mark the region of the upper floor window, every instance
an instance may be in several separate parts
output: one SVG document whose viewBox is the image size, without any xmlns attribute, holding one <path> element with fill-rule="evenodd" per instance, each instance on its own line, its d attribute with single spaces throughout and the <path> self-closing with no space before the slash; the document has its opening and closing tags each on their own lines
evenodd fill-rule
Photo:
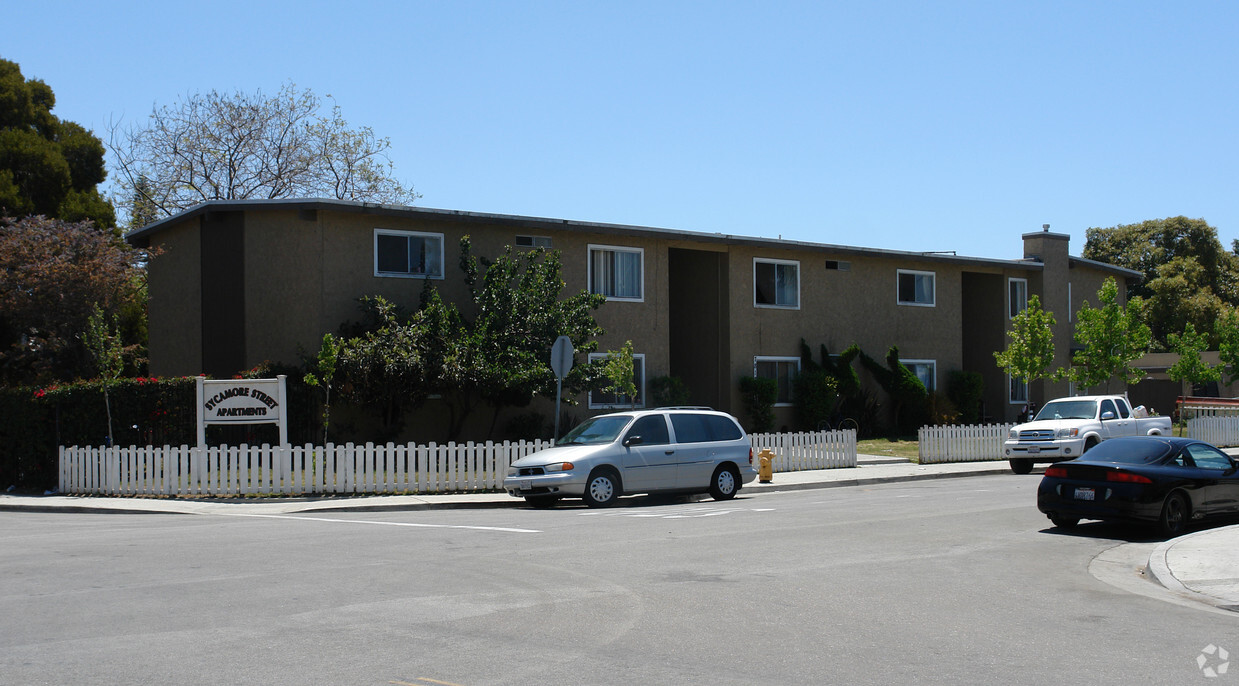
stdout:
<svg viewBox="0 0 1239 686">
<path fill-rule="evenodd" d="M 1014 318 L 1027 308 L 1027 280 L 1022 278 L 1009 278 L 1008 283 L 1009 318 Z"/>
<path fill-rule="evenodd" d="M 936 276 L 934 272 L 928 272 L 904 270 L 897 270 L 897 299 L 899 304 L 931 307 L 935 305 L 935 284 Z"/>
<path fill-rule="evenodd" d="M 443 235 L 439 234 L 381 229 L 374 229 L 374 254 L 375 276 L 388 276 L 443 279 L 444 247 Z"/>
<path fill-rule="evenodd" d="M 778 391 L 776 398 L 776 406 L 783 406 L 790 405 L 793 401 L 793 386 L 800 369 L 800 357 L 769 357 L 759 356 L 754 358 L 754 377 L 773 379 L 777 382 Z"/>
<path fill-rule="evenodd" d="M 794 261 L 754 258 L 754 304 L 758 307 L 773 307 L 795 309 L 799 308 L 800 283 L 799 278 L 799 261 Z"/>
<path fill-rule="evenodd" d="M 643 249 L 637 248 L 594 245 L 589 245 L 588 279 L 591 293 L 602 294 L 611 299 L 639 301 L 643 300 Z"/>
</svg>

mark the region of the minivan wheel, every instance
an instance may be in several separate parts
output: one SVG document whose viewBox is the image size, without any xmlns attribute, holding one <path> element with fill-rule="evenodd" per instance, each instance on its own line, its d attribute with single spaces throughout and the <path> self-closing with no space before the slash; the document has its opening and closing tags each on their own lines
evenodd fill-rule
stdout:
<svg viewBox="0 0 1239 686">
<path fill-rule="evenodd" d="M 739 487 L 739 479 L 733 468 L 725 466 L 719 466 L 715 471 L 712 478 L 709 492 L 714 500 L 727 500 L 735 497 Z"/>
<path fill-rule="evenodd" d="M 591 473 L 588 479 L 583 498 L 588 507 L 608 507 L 615 503 L 621 493 L 619 478 L 612 470 L 603 468 Z"/>
</svg>

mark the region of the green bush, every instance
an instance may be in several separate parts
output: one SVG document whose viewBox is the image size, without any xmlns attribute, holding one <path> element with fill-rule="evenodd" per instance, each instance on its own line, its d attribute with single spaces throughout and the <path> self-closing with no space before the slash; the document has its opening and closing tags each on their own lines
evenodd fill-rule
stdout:
<svg viewBox="0 0 1239 686">
<path fill-rule="evenodd" d="M 777 382 L 773 379 L 744 376 L 740 378 L 739 383 L 742 399 L 749 420 L 748 433 L 766 433 L 773 430 L 775 423 L 773 408 L 778 396 L 778 389 Z"/>
<path fill-rule="evenodd" d="M 837 381 L 828 370 L 817 366 L 805 366 L 796 378 L 794 386 L 794 396 L 798 419 L 802 430 L 812 431 L 825 428 L 830 422 L 838 403 Z"/>
<path fill-rule="evenodd" d="M 959 421 L 964 424 L 978 424 L 981 420 L 981 404 L 984 392 L 984 378 L 979 372 L 955 370 L 948 374 L 947 394 L 951 401 L 959 411 Z"/>
<path fill-rule="evenodd" d="M 650 407 L 661 407 L 684 406 L 689 404 L 691 396 L 689 390 L 681 378 L 672 376 L 658 376 L 649 380 L 648 385 L 649 396 L 651 401 Z"/>
</svg>

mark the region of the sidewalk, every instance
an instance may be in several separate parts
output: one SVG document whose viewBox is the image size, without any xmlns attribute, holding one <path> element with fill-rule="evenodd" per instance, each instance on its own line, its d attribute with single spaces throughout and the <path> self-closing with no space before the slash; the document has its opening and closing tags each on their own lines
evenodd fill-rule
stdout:
<svg viewBox="0 0 1239 686">
<path fill-rule="evenodd" d="M 524 506 L 524 501 L 501 492 L 467 494 L 342 496 L 234 499 L 230 498 L 168 498 L 69 496 L 57 495 L 35 496 L 0 494 L 0 511 L 136 514 L 288 514 L 339 511 L 363 512 L 463 508 L 503 508 Z M 1153 551 L 1147 567 L 1151 576 L 1167 588 L 1203 603 L 1239 612 L 1239 525 L 1201 531 L 1162 543 Z M 855 486 L 934 479 L 1011 474 L 1006 461 L 999 461 L 921 465 L 901 459 L 859 454 L 857 468 L 848 468 L 775 473 L 772 484 L 751 483 L 744 485 L 741 495 L 771 492 Z"/>
</svg>

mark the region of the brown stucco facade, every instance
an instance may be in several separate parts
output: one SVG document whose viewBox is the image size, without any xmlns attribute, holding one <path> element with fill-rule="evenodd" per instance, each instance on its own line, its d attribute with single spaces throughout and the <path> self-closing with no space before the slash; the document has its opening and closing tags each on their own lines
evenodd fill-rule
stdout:
<svg viewBox="0 0 1239 686">
<path fill-rule="evenodd" d="M 816 358 L 822 344 L 835 354 L 855 342 L 874 359 L 897 345 L 901 359 L 919 364 L 935 389 L 944 390 L 951 370 L 979 371 L 986 381 L 985 414 L 995 420 L 1013 419 L 1023 404 L 1010 402 L 1008 379 L 994 364 L 993 352 L 1006 346 L 1011 280 L 1023 282 L 1057 318 L 1056 337 L 1062 367 L 1069 363 L 1072 313 L 1095 295 L 1105 277 L 1118 277 L 1121 291 L 1137 273 L 1068 256 L 1068 236 L 1041 231 L 1024 235 L 1025 255 L 1013 261 L 914 253 L 607 224 L 330 201 L 212 201 L 129 234 L 129 241 L 163 250 L 150 264 L 150 365 L 152 375 L 227 375 L 266 361 L 296 364 L 302 352 L 316 350 L 323 335 L 358 317 L 357 298 L 376 294 L 411 309 L 417 305 L 426 278 L 377 275 L 376 234 L 387 231 L 442 237 L 442 275 L 430 279 L 447 301 L 463 302 L 467 295 L 457 267 L 460 237 L 470 235 L 474 254 L 492 257 L 530 237 L 560 252 L 567 293 L 588 290 L 591 249 L 638 255 L 641 283 L 637 297 L 611 299 L 594 315 L 605 331 L 599 350 L 618 349 L 628 339 L 644 358 L 645 378 L 672 374 L 686 380 L 694 402 L 741 414 L 738 378 L 754 375 L 757 360 L 798 360 L 803 339 Z M 795 274 L 796 290 L 779 291 L 778 303 L 758 303 L 759 279 L 774 271 Z M 1034 402 L 1066 392 L 1065 384 L 1042 383 L 1028 389 Z M 794 424 L 792 406 L 776 407 L 778 425 Z M 932 286 L 932 294 L 901 290 L 900 283 Z"/>
</svg>

